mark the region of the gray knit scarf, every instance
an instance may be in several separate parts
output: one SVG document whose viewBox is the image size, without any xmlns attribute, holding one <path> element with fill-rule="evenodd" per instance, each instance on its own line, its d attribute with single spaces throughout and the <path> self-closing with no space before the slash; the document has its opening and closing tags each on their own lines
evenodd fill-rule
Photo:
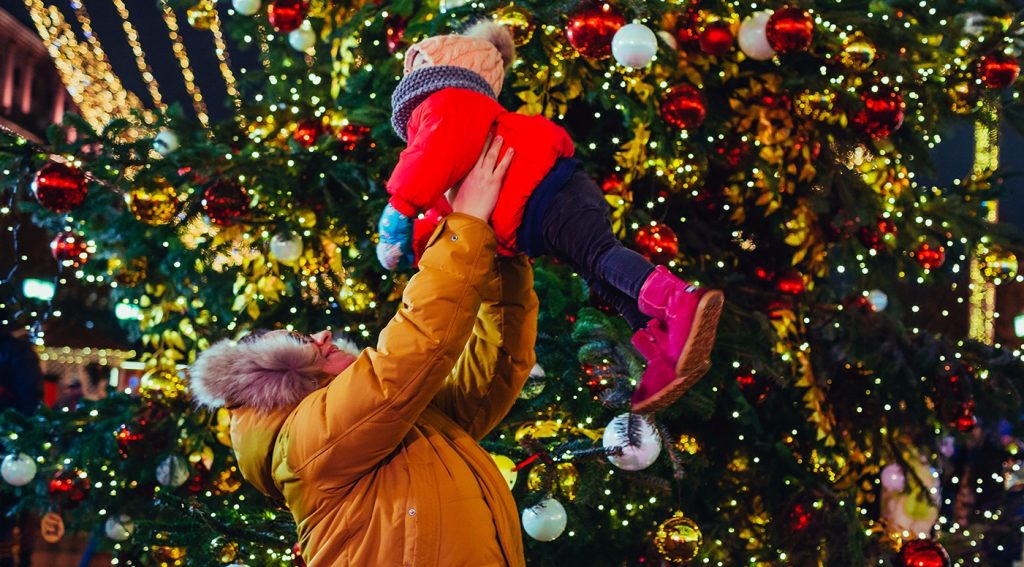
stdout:
<svg viewBox="0 0 1024 567">
<path fill-rule="evenodd" d="M 407 126 L 413 112 L 429 96 L 445 88 L 460 88 L 478 92 L 494 99 L 497 99 L 490 85 L 478 74 L 463 67 L 451 66 L 428 66 L 412 71 L 401 80 L 395 90 L 392 97 L 393 114 L 391 120 L 392 126 L 400 138 L 407 142 Z"/>
</svg>

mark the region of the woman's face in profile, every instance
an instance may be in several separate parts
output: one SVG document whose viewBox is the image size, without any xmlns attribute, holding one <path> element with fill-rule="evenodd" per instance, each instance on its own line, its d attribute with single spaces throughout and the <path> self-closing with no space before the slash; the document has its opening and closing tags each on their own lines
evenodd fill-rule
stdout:
<svg viewBox="0 0 1024 567">
<path fill-rule="evenodd" d="M 323 371 L 328 374 L 335 375 L 347 368 L 355 359 L 352 355 L 341 350 L 332 342 L 333 336 L 330 330 L 325 330 L 312 334 L 307 335 L 294 331 L 282 330 L 269 331 L 265 336 L 272 336 L 287 335 L 304 345 L 317 349 L 325 361 Z"/>
</svg>

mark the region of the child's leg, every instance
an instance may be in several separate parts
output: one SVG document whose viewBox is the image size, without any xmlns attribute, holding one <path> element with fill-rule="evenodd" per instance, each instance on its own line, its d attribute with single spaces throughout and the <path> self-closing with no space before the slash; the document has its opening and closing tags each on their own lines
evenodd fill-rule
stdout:
<svg viewBox="0 0 1024 567">
<path fill-rule="evenodd" d="M 588 282 L 592 290 L 606 303 L 618 312 L 635 332 L 646 327 L 651 318 L 640 311 L 637 303 L 637 299 L 629 296 L 601 280 L 592 282 Z"/>
<path fill-rule="evenodd" d="M 570 263 L 597 292 L 624 315 L 627 308 L 635 310 L 641 287 L 656 267 L 640 254 L 625 247 L 614 235 L 609 219 L 609 208 L 599 187 L 581 170 L 577 170 L 570 178 L 566 185 L 553 199 L 545 214 L 540 228 L 546 252 Z"/>
<path fill-rule="evenodd" d="M 553 199 L 545 212 L 541 226 L 541 235 L 546 252 L 565 259 L 574 266 L 595 290 L 620 311 L 637 332 L 633 342 L 648 361 L 648 367 L 633 396 L 633 410 L 639 412 L 659 411 L 671 404 L 707 372 L 723 298 L 721 292 L 703 290 L 680 280 L 663 267 L 656 267 L 641 255 L 623 246 L 613 233 L 608 214 L 609 208 L 600 189 L 582 170 L 576 170 L 563 188 Z"/>
</svg>

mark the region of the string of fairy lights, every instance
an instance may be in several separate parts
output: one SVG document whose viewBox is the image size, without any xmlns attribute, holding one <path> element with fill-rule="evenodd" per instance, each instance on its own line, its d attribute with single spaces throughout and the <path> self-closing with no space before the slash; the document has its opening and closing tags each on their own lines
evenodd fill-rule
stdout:
<svg viewBox="0 0 1024 567">
<path fill-rule="evenodd" d="M 195 76 L 187 52 L 185 44 L 179 33 L 178 17 L 174 12 L 167 0 L 160 0 L 161 13 L 168 30 L 168 34 L 172 42 L 172 51 L 178 63 L 186 86 L 186 90 L 192 101 L 193 106 L 200 123 L 205 127 L 209 126 L 209 115 L 201 92 L 195 82 Z"/>
<path fill-rule="evenodd" d="M 116 11 L 121 19 L 124 32 L 135 59 L 136 65 L 144 81 L 154 105 L 162 112 L 166 110 L 166 106 L 163 101 L 158 82 L 152 72 L 152 68 L 145 58 L 145 53 L 140 41 L 138 32 L 131 20 L 130 13 L 124 0 L 113 0 Z"/>
</svg>

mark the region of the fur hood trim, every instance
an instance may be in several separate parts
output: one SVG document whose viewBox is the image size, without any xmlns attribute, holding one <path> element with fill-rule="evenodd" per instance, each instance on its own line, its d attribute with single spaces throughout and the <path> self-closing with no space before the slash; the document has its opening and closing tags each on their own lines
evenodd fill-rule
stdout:
<svg viewBox="0 0 1024 567">
<path fill-rule="evenodd" d="M 325 359 L 314 345 L 301 343 L 287 333 L 264 336 L 252 342 L 241 342 L 227 339 L 217 342 L 199 355 L 190 370 L 191 391 L 197 404 L 211 408 L 245 406 L 266 412 L 295 405 L 319 387 L 325 376 L 322 369 Z M 340 338 L 334 342 L 339 349 L 353 356 L 358 356 L 358 350 L 352 342 Z"/>
</svg>

